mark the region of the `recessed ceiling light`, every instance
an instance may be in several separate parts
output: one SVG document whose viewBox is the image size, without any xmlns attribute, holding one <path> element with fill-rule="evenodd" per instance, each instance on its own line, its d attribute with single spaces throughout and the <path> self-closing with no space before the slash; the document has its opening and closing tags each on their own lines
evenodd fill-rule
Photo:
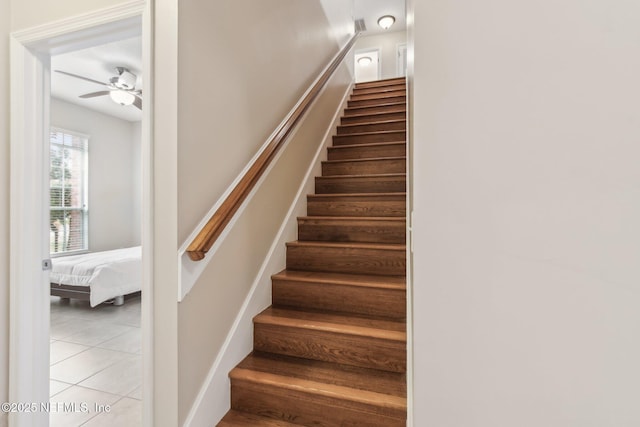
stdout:
<svg viewBox="0 0 640 427">
<path fill-rule="evenodd" d="M 372 63 L 372 58 L 367 56 L 362 56 L 364 57 L 360 57 L 357 61 L 359 65 L 366 66 Z"/>
<path fill-rule="evenodd" d="M 380 17 L 377 22 L 379 26 L 386 30 L 387 29 L 391 27 L 394 23 L 395 21 L 395 17 L 391 15 L 386 15 L 381 17 Z"/>
</svg>

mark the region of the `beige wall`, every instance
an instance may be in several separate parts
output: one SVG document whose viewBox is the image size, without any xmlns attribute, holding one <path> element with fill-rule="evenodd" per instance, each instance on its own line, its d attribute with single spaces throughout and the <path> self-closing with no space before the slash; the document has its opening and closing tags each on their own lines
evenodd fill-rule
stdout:
<svg viewBox="0 0 640 427">
<path fill-rule="evenodd" d="M 640 425 L 640 339 L 640 271 L 637 266 L 640 253 L 640 103 L 640 28 L 637 24 L 640 3 L 621 0 L 586 2 L 579 0 L 520 2 L 500 0 L 452 2 L 444 0 L 422 2 L 415 0 L 414 158 L 415 217 L 414 312 L 416 426 L 482 427 L 628 427 Z"/>
<path fill-rule="evenodd" d="M 8 389 L 9 307 L 9 171 L 9 60 L 9 6 L 9 0 L 0 0 L 0 132 L 0 402 L 8 402 Z M 0 427 L 7 427 L 7 414 L 0 412 Z"/>
<path fill-rule="evenodd" d="M 268 2 L 245 0 L 221 3 L 199 0 L 180 1 L 179 20 L 180 24 L 179 47 L 180 68 L 179 103 L 179 141 L 178 166 L 179 192 L 178 199 L 179 239 L 183 242 L 267 138 L 336 51 L 337 46 L 327 30 L 327 22 L 319 1 L 276 0 Z M 211 25 L 212 16 L 219 16 L 215 25 Z"/>
<path fill-rule="evenodd" d="M 407 40 L 407 35 L 406 31 L 394 31 L 396 32 L 374 34 L 369 36 L 365 36 L 358 39 L 355 47 L 355 51 L 375 49 L 380 49 L 381 73 L 381 79 L 385 79 L 397 77 L 397 48 L 399 44 L 406 44 Z"/>
<path fill-rule="evenodd" d="M 180 2 L 180 36 L 179 51 L 181 76 L 179 90 L 178 214 L 180 239 L 186 237 L 259 148 L 335 53 L 338 45 L 331 32 L 319 1 L 278 0 L 269 2 L 244 1 L 216 3 L 192 0 Z M 350 79 L 344 69 L 343 78 L 329 91 L 316 116 L 291 144 L 237 223 L 192 291 L 179 306 L 179 378 L 180 420 L 184 420 L 254 280 L 313 155 Z M 211 26 L 211 17 L 215 14 L 221 17 Z"/>
</svg>

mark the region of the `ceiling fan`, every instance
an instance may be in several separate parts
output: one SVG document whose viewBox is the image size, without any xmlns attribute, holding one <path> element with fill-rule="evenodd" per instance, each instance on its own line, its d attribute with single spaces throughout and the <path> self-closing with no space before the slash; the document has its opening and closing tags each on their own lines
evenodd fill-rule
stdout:
<svg viewBox="0 0 640 427">
<path fill-rule="evenodd" d="M 105 83 L 85 77 L 64 71 L 59 70 L 55 70 L 56 72 L 73 77 L 101 85 L 105 86 L 109 89 L 85 94 L 78 97 L 82 98 L 91 98 L 108 95 L 115 102 L 121 105 L 133 105 L 142 111 L 142 90 L 136 90 L 135 86 L 137 78 L 135 74 L 131 73 L 126 67 L 116 67 L 118 75 L 110 78 L 109 83 Z"/>
</svg>

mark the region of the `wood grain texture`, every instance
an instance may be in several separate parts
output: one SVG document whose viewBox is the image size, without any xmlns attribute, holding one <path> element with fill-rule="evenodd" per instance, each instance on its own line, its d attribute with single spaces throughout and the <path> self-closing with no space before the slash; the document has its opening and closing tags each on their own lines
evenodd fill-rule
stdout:
<svg viewBox="0 0 640 427">
<path fill-rule="evenodd" d="M 310 217 L 314 215 L 321 216 L 374 216 L 379 217 L 383 216 L 402 217 L 406 217 L 406 198 L 405 193 L 399 192 L 392 193 L 363 193 L 359 194 L 355 193 L 341 194 L 312 194 L 307 196 L 307 213 Z"/>
<path fill-rule="evenodd" d="M 346 108 L 344 111 L 344 117 L 347 118 L 355 116 L 359 116 L 371 114 L 384 113 L 397 113 L 399 112 L 406 113 L 406 101 L 400 102 L 389 102 L 385 104 L 369 106 L 355 107 Z"/>
<path fill-rule="evenodd" d="M 406 218 L 372 217 L 332 217 L 309 216 L 298 218 L 298 241 L 320 241 L 374 243 L 383 243 L 404 244 L 406 233 Z"/>
<path fill-rule="evenodd" d="M 337 127 L 337 134 L 341 135 L 381 131 L 399 130 L 406 131 L 406 121 L 401 119 L 399 120 L 390 120 L 371 123 L 364 123 L 341 125 Z"/>
<path fill-rule="evenodd" d="M 233 410 L 230 410 L 225 416 L 217 425 L 217 427 L 292 427 L 299 426 L 299 424 L 294 424 L 286 422 L 282 420 L 265 417 L 255 414 Z"/>
<path fill-rule="evenodd" d="M 325 313 L 302 312 L 291 310 L 269 308 L 254 318 L 254 350 L 302 358 L 401 373 L 406 371 L 406 335 L 404 322 L 396 322 Z"/>
<path fill-rule="evenodd" d="M 375 143 L 337 146 L 328 147 L 328 160 L 344 160 L 387 157 L 401 157 L 406 156 L 407 147 L 405 142 L 390 142 L 388 143 Z"/>
<path fill-rule="evenodd" d="M 369 143 L 392 142 L 402 142 L 406 141 L 406 132 L 403 130 L 393 130 L 391 131 L 383 131 L 367 132 L 343 135 L 335 135 L 332 137 L 334 146 L 339 145 L 352 145 Z"/>
<path fill-rule="evenodd" d="M 360 100 L 378 99 L 382 98 L 395 97 L 404 97 L 406 94 L 405 88 L 390 90 L 384 90 L 367 93 L 363 93 L 360 91 L 355 90 L 350 98 L 350 99 L 355 101 Z"/>
<path fill-rule="evenodd" d="M 371 174 L 369 175 L 354 175 L 328 176 L 316 177 L 315 182 L 316 193 L 321 194 L 334 193 L 381 193 L 406 192 L 406 174 Z"/>
<path fill-rule="evenodd" d="M 234 369 L 230 375 L 232 387 L 232 407 L 237 410 L 259 414 L 263 416 L 288 421 L 298 425 L 313 427 L 359 426 L 366 427 L 404 427 L 406 422 L 402 415 L 406 410 L 401 409 L 406 405 L 405 399 L 388 397 L 377 393 L 368 393 L 360 399 L 349 400 L 350 390 L 345 387 L 324 387 L 319 383 L 299 380 L 288 384 L 289 378 L 270 374 L 257 374 L 252 371 Z M 366 394 L 359 390 L 358 394 Z"/>
<path fill-rule="evenodd" d="M 238 426 L 288 427 L 293 425 L 315 427 L 405 427 L 407 414 L 406 285 L 406 105 L 377 99 L 396 96 L 405 86 L 403 78 L 355 85 L 354 93 L 363 101 L 382 102 L 379 106 L 349 107 L 328 154 L 328 160 L 322 163 L 322 176 L 316 177 L 316 194 L 307 195 L 307 215 L 298 218 L 298 240 L 287 244 L 286 269 L 272 276 L 272 305 L 254 318 L 254 351 L 230 373 L 232 409 L 218 425 L 223 427 Z"/>
<path fill-rule="evenodd" d="M 309 242 L 296 241 L 287 243 L 286 263 L 289 270 L 320 271 L 340 273 L 404 276 L 406 268 L 406 249 L 404 245 L 357 243 Z"/>
<path fill-rule="evenodd" d="M 393 96 L 391 95 L 387 96 L 378 97 L 373 99 L 355 100 L 347 100 L 347 107 L 377 106 L 384 105 L 391 103 L 406 103 L 406 99 L 404 95 L 402 96 Z"/>
<path fill-rule="evenodd" d="M 398 77 L 396 78 L 392 78 L 373 81 L 356 83 L 355 89 L 367 88 L 378 87 L 386 87 L 391 86 L 397 84 L 401 84 L 406 83 L 406 77 Z"/>
<path fill-rule="evenodd" d="M 355 159 L 331 160 L 322 162 L 322 172 L 323 176 L 356 175 L 383 174 L 406 173 L 406 157 L 400 157 L 373 158 Z"/>
<path fill-rule="evenodd" d="M 368 114 L 365 112 L 361 112 L 361 114 L 353 114 L 349 116 L 343 115 L 340 120 L 341 125 L 345 125 L 363 123 L 374 123 L 382 121 L 395 120 L 406 120 L 406 111 L 399 109 L 398 111 L 382 112 L 373 112 Z"/>
<path fill-rule="evenodd" d="M 356 86 L 353 91 L 353 95 L 356 95 L 372 93 L 380 93 L 396 91 L 406 91 L 406 82 L 400 82 L 400 83 L 383 86 L 373 87 L 360 87 Z"/>
<path fill-rule="evenodd" d="M 274 307 L 294 307 L 298 309 L 312 310 L 401 319 L 406 318 L 406 280 L 404 276 L 392 277 L 385 277 L 366 275 L 342 274 L 319 272 L 301 272 L 290 270 L 286 270 L 272 276 L 272 299 Z"/>
</svg>

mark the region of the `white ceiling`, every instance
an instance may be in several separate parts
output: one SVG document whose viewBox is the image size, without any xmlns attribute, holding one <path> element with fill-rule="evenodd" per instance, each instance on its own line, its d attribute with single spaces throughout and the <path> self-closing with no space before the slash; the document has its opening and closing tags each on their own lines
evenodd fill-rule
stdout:
<svg viewBox="0 0 640 427">
<path fill-rule="evenodd" d="M 79 75 L 98 81 L 107 83 L 111 77 L 117 75 L 116 67 L 125 67 L 138 76 L 136 89 L 142 89 L 142 56 L 141 37 L 134 37 L 123 40 L 76 51 L 53 56 L 51 60 L 52 71 L 56 70 L 60 70 Z M 140 110 L 133 106 L 122 106 L 115 103 L 107 96 L 85 99 L 79 98 L 80 95 L 103 90 L 103 86 L 58 73 L 52 72 L 51 81 L 51 90 L 52 96 L 94 110 L 129 121 L 139 121 L 143 118 Z M 406 29 L 405 0 L 354 0 L 354 19 L 364 19 L 367 30 L 363 36 L 381 33 L 385 31 L 400 31 Z M 383 30 L 377 24 L 378 18 L 384 15 L 393 15 L 397 20 L 389 30 Z"/>
<path fill-rule="evenodd" d="M 82 76 L 96 81 L 108 83 L 110 78 L 117 75 L 116 67 L 124 67 L 137 76 L 136 89 L 142 89 L 142 54 L 141 37 L 134 37 L 123 40 L 63 54 L 52 56 L 51 61 L 51 96 L 94 110 L 129 121 L 140 121 L 142 117 L 141 111 L 134 106 L 122 106 L 116 103 L 108 96 L 84 99 L 78 97 L 83 94 L 105 90 L 104 86 L 55 72 L 55 70 L 59 70 Z"/>
<path fill-rule="evenodd" d="M 406 23 L 405 0 L 354 0 L 354 19 L 364 19 L 367 31 L 362 34 L 364 36 L 381 33 L 387 31 L 397 31 L 406 30 Z M 380 17 L 386 15 L 390 15 L 394 16 L 396 20 L 393 26 L 385 30 L 378 26 L 377 21 Z"/>
</svg>

